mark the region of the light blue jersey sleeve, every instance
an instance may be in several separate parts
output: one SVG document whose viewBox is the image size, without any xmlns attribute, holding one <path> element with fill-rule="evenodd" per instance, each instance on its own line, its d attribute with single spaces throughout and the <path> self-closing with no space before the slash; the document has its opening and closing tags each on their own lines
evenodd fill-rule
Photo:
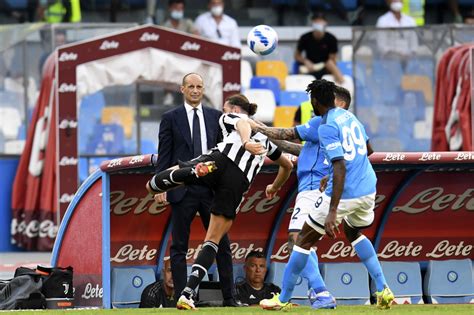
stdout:
<svg viewBox="0 0 474 315">
<path fill-rule="evenodd" d="M 332 161 L 344 159 L 344 153 L 339 135 L 339 131 L 337 127 L 331 124 L 325 124 L 320 126 L 319 131 L 319 136 L 321 145 L 324 149 L 329 159 Z"/>
<path fill-rule="evenodd" d="M 313 118 L 303 125 L 299 125 L 295 127 L 298 134 L 301 140 L 305 141 L 309 141 L 315 143 L 319 142 L 318 129 L 321 123 L 322 119 L 321 117 L 313 117 Z"/>
</svg>

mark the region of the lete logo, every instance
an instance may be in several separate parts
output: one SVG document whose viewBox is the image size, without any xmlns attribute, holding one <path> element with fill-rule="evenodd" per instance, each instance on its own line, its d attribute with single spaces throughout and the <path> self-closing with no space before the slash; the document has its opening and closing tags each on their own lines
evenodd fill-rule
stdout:
<svg viewBox="0 0 474 315">
<path fill-rule="evenodd" d="M 71 157 L 69 157 L 63 156 L 60 161 L 59 164 L 61 166 L 73 166 L 77 165 L 78 161 L 77 158 Z"/>
<path fill-rule="evenodd" d="M 76 86 L 73 84 L 62 83 L 59 88 L 58 90 L 60 94 L 61 93 L 76 92 Z"/>
<path fill-rule="evenodd" d="M 72 53 L 62 52 L 59 58 L 59 62 L 72 61 L 77 60 L 78 55 L 76 53 Z"/>
<path fill-rule="evenodd" d="M 117 49 L 119 47 L 119 43 L 115 41 L 109 41 L 105 40 L 107 41 L 103 41 L 99 49 L 102 50 Z"/>
<path fill-rule="evenodd" d="M 198 51 L 200 50 L 200 45 L 198 43 L 186 41 L 187 42 L 184 42 L 180 49 L 186 51 L 191 51 L 189 50 Z"/>
<path fill-rule="evenodd" d="M 139 40 L 140 41 L 142 42 L 157 41 L 159 40 L 160 35 L 155 33 L 150 33 L 146 32 L 142 34 Z"/>
<path fill-rule="evenodd" d="M 62 194 L 60 199 L 60 203 L 70 203 L 72 200 L 74 196 L 74 194 L 69 194 L 65 193 L 63 194 Z"/>
<path fill-rule="evenodd" d="M 241 86 L 239 85 L 241 84 L 228 82 L 224 85 L 223 90 L 224 92 L 239 91 L 240 91 Z"/>
<path fill-rule="evenodd" d="M 241 57 L 239 53 L 235 52 L 226 51 L 223 55 L 221 59 L 222 60 L 239 60 Z"/>
<path fill-rule="evenodd" d="M 74 120 L 70 120 L 64 119 L 60 122 L 59 127 L 60 129 L 77 128 L 78 122 Z"/>
</svg>

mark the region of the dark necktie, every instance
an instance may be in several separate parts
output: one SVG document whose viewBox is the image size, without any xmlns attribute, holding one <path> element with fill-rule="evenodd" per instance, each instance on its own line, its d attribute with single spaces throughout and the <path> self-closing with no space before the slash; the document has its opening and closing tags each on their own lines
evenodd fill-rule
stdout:
<svg viewBox="0 0 474 315">
<path fill-rule="evenodd" d="M 193 124 L 193 133 L 192 131 L 193 139 L 193 157 L 196 157 L 202 154 L 201 134 L 200 125 L 200 120 L 198 115 L 197 114 L 197 107 L 192 110 L 194 111 Z"/>
</svg>

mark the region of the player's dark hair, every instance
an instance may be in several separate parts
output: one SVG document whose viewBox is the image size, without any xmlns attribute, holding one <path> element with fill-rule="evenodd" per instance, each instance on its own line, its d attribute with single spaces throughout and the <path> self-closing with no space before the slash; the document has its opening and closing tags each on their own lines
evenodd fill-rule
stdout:
<svg viewBox="0 0 474 315">
<path fill-rule="evenodd" d="M 250 252 L 249 252 L 245 258 L 245 262 L 246 261 L 251 258 L 253 257 L 258 258 L 266 258 L 263 252 L 255 250 L 254 250 Z"/>
<path fill-rule="evenodd" d="M 315 80 L 310 83 L 307 88 L 306 92 L 310 93 L 311 98 L 317 99 L 315 100 L 320 104 L 325 107 L 334 107 L 335 89 L 336 85 L 332 82 L 322 79 L 320 80 Z"/>
<path fill-rule="evenodd" d="M 345 102 L 346 106 L 346 109 L 348 109 L 351 103 L 351 97 L 350 93 L 346 88 L 339 86 L 336 85 L 335 88 L 335 98 L 339 99 Z"/>
<path fill-rule="evenodd" d="M 316 11 L 312 13 L 311 21 L 312 19 L 312 21 L 316 19 L 321 19 L 325 21 L 327 21 L 327 19 L 324 13 L 320 11 Z"/>
<path fill-rule="evenodd" d="M 181 4 L 185 5 L 185 0 L 169 0 L 168 2 L 168 6 L 171 6 L 175 4 L 179 4 L 183 3 Z"/>
<path fill-rule="evenodd" d="M 241 107 L 243 110 L 247 112 L 249 116 L 251 116 L 255 114 L 257 110 L 258 105 L 254 103 L 250 103 L 248 99 L 244 95 L 240 94 L 236 94 L 229 97 L 228 97 L 226 101 L 230 103 L 232 105 Z"/>
</svg>

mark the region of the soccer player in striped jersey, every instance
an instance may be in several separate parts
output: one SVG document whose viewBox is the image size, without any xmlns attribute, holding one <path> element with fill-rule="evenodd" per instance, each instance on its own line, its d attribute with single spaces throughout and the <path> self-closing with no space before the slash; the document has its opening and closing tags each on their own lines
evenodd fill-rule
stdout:
<svg viewBox="0 0 474 315">
<path fill-rule="evenodd" d="M 308 87 L 314 111 L 318 116 L 322 116 L 321 124 L 318 130 L 319 141 L 326 159 L 330 164 L 329 177 L 326 189 L 316 202 L 299 234 L 284 273 L 281 294 L 275 296 L 271 299 L 262 300 L 260 304 L 264 309 L 281 310 L 291 308 L 292 304 L 289 302 L 296 280 L 307 264 L 310 257 L 310 249 L 326 234 L 333 239 L 339 231 L 338 226 L 342 221 L 344 232 L 362 262 L 363 262 L 376 285 L 377 304 L 378 308 L 390 308 L 394 298 L 393 294 L 387 284 L 375 251 L 371 242 L 361 233 L 362 229 L 372 224 L 374 217 L 374 213 L 376 186 L 376 175 L 368 159 L 368 139 L 363 126 L 353 114 L 341 108 L 336 107 L 334 103 L 334 83 L 323 80 L 314 80 Z"/>
<path fill-rule="evenodd" d="M 273 198 L 289 177 L 293 166 L 290 160 L 282 154 L 275 144 L 269 141 L 267 137 L 259 133 L 252 133 L 250 125 L 248 121 L 250 116 L 254 115 L 257 109 L 257 105 L 249 102 L 245 96 L 238 94 L 228 98 L 223 106 L 224 112 L 219 121 L 223 135 L 223 141 L 208 153 L 157 174 L 147 183 L 146 188 L 150 193 L 155 195 L 184 184 L 205 184 L 211 187 L 215 194 L 211 211 L 211 218 L 202 248 L 193 266 L 185 288 L 177 303 L 177 309 L 195 309 L 193 298 L 197 287 L 214 261 L 219 243 L 223 235 L 229 231 L 244 193 L 248 190 L 249 186 L 263 165 L 266 155 L 280 166 L 277 175 L 272 183 L 266 187 L 266 198 Z"/>
</svg>

